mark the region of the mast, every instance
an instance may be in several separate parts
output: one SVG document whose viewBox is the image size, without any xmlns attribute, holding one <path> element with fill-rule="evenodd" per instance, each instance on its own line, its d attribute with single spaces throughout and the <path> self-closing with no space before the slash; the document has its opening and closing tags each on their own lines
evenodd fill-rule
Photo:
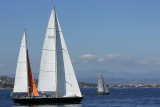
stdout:
<svg viewBox="0 0 160 107">
<path fill-rule="evenodd" d="M 28 88 L 28 96 L 30 96 L 30 91 L 32 87 L 30 87 L 30 86 L 29 82 L 30 84 L 29 77 L 29 73 L 30 67 L 29 62 L 28 49 L 27 50 L 27 74 L 28 86 L 27 84 Z"/>
<path fill-rule="evenodd" d="M 102 87 L 103 85 L 103 92 L 105 92 L 105 85 L 104 87 L 105 84 L 101 73 L 102 85 L 103 83 Z"/>
<path fill-rule="evenodd" d="M 55 16 L 54 20 L 55 18 L 54 22 L 54 26 L 55 30 L 54 28 L 55 32 L 55 75 L 56 79 L 55 77 L 56 83 L 56 99 L 58 96 L 58 87 L 57 86 L 58 82 L 57 79 L 58 81 L 57 70 L 57 42 L 56 37 L 57 39 L 56 32 L 56 17 L 55 6 L 53 6 L 54 12 L 54 18 Z"/>
<path fill-rule="evenodd" d="M 26 32 L 26 28 L 24 31 L 25 37 L 26 49 L 26 63 L 27 75 L 27 83 L 28 95 L 29 97 L 29 87 L 30 89 L 29 84 L 28 71 L 28 59 L 27 57 L 28 53 L 27 42 Z"/>
</svg>

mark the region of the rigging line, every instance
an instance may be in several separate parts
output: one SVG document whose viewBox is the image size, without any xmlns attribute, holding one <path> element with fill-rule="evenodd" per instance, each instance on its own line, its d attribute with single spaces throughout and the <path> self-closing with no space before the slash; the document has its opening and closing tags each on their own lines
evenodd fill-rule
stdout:
<svg viewBox="0 0 160 107">
<path fill-rule="evenodd" d="M 41 63 L 44 64 L 57 64 L 55 63 Z"/>
<path fill-rule="evenodd" d="M 20 63 L 27 63 L 25 62 L 17 62 Z"/>
<path fill-rule="evenodd" d="M 68 52 L 68 50 L 66 49 L 61 48 L 62 50 L 57 51 L 60 53 L 62 53 L 64 50 L 64 52 Z"/>
<path fill-rule="evenodd" d="M 51 51 L 55 51 L 55 50 L 43 49 L 41 50 Z"/>
<path fill-rule="evenodd" d="M 62 48 L 62 50 L 67 51 L 67 49 Z"/>
<path fill-rule="evenodd" d="M 39 71 L 48 72 L 56 72 L 54 71 L 49 71 L 41 70 Z"/>
<path fill-rule="evenodd" d="M 67 52 L 59 52 L 57 53 L 61 53 L 64 54 L 62 53 L 70 54 Z"/>
<path fill-rule="evenodd" d="M 71 86 L 73 85 L 69 83 L 70 82 L 64 81 L 67 83 Z"/>
<path fill-rule="evenodd" d="M 54 76 L 39 76 L 42 77 L 47 78 L 46 81 L 47 79 L 48 81 L 48 77 L 56 77 Z"/>
<path fill-rule="evenodd" d="M 102 76 L 103 88 L 104 93 L 105 91 L 105 89 L 103 77 Z"/>
<path fill-rule="evenodd" d="M 55 31 L 58 32 L 63 32 L 61 31 Z"/>
<path fill-rule="evenodd" d="M 25 78 L 23 77 L 15 77 L 18 78 Z"/>
<path fill-rule="evenodd" d="M 49 29 L 56 29 L 54 28 L 46 28 Z"/>
</svg>

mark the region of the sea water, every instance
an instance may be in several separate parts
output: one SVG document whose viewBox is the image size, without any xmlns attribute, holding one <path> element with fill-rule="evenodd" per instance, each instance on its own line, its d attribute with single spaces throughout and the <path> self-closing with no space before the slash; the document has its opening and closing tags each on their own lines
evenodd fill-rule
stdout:
<svg viewBox="0 0 160 107">
<path fill-rule="evenodd" d="M 81 103 L 81 104 L 66 104 L 60 105 L 62 104 L 56 105 L 51 105 L 45 104 L 47 105 L 20 105 L 13 102 L 10 96 L 10 93 L 13 91 L 11 90 L 0 90 L 0 107 L 38 107 L 160 107 L 160 88 L 126 88 L 114 89 L 110 89 L 110 95 L 96 95 L 97 91 L 97 89 L 93 88 L 81 88 L 81 91 L 84 97 Z"/>
</svg>

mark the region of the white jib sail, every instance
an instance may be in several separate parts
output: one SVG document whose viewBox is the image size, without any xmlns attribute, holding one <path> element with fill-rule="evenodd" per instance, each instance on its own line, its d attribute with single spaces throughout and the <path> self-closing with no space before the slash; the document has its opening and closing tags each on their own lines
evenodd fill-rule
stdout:
<svg viewBox="0 0 160 107">
<path fill-rule="evenodd" d="M 44 45 L 43 46 L 41 59 L 40 68 L 39 78 L 38 85 L 38 91 L 52 92 L 56 92 L 56 56 L 55 52 L 56 50 L 55 46 L 56 48 L 55 41 L 56 36 L 55 33 L 56 33 L 55 30 L 55 13 L 54 8 L 51 13 L 50 19 L 49 20 L 47 29 L 44 41 Z"/>
<path fill-rule="evenodd" d="M 74 71 L 70 58 L 65 42 L 62 31 L 61 30 L 61 29 L 57 15 L 56 16 L 56 21 L 55 19 L 56 25 L 56 37 L 57 53 L 57 92 L 59 97 L 66 97 L 73 96 L 77 96 L 81 97 L 82 96 L 80 91 L 76 77 Z"/>
<path fill-rule="evenodd" d="M 13 92 L 18 93 L 27 93 L 28 91 L 28 84 L 27 69 L 28 69 L 27 66 L 27 56 L 26 51 L 27 53 L 26 40 L 26 34 L 25 31 L 22 39 L 20 50 L 19 53 L 19 55 L 17 64 L 16 73 L 14 85 Z"/>
</svg>

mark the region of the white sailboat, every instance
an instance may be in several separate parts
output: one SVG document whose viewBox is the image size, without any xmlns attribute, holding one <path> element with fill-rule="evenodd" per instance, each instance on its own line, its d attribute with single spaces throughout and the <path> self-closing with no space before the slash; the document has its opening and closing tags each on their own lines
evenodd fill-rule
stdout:
<svg viewBox="0 0 160 107">
<path fill-rule="evenodd" d="M 100 74 L 98 81 L 98 91 L 97 95 L 100 95 L 109 94 L 109 89 L 108 89 L 102 76 L 102 74 Z"/>
<path fill-rule="evenodd" d="M 75 102 L 80 102 L 82 99 L 82 95 L 80 91 L 76 77 L 74 71 L 69 54 L 64 39 L 63 35 L 58 18 L 58 17 L 55 11 L 55 8 L 52 9 L 52 10 L 48 24 L 47 30 L 45 36 L 44 43 L 42 51 L 41 61 L 40 66 L 40 70 L 38 84 L 38 91 L 42 93 L 49 94 L 49 93 L 55 96 L 53 97 L 57 97 L 53 99 L 63 99 L 60 101 L 64 102 L 63 101 L 65 102 L 65 99 L 67 99 L 74 103 Z"/>
<path fill-rule="evenodd" d="M 13 101 L 15 101 L 15 102 L 20 99 L 22 99 L 31 98 L 35 96 L 39 96 L 38 92 L 36 88 L 32 74 L 30 65 L 28 52 L 26 40 L 26 31 L 25 31 L 23 36 L 20 48 L 18 60 L 17 65 L 16 74 L 15 79 L 14 86 L 12 94 L 15 96 L 16 93 L 16 97 L 13 97 Z"/>
<path fill-rule="evenodd" d="M 40 95 L 38 97 L 34 97 L 16 98 L 12 100 L 17 103 L 26 104 L 33 103 L 38 104 L 55 103 L 80 103 L 80 102 L 83 98 L 79 88 L 78 84 L 74 71 L 68 51 L 67 47 L 66 46 L 62 32 L 58 19 L 58 17 L 55 11 L 55 8 L 53 8 L 50 17 L 44 41 L 44 45 L 43 45 L 41 61 L 40 66 L 40 70 L 38 84 L 38 90 Z M 29 77 L 27 72 L 29 69 L 28 65 L 29 57 L 27 60 L 27 52 L 25 35 L 24 33 L 24 37 L 23 37 L 20 51 L 17 68 L 15 83 L 13 92 L 21 92 L 30 93 L 30 86 L 27 84 L 31 83 L 28 80 Z"/>
</svg>

